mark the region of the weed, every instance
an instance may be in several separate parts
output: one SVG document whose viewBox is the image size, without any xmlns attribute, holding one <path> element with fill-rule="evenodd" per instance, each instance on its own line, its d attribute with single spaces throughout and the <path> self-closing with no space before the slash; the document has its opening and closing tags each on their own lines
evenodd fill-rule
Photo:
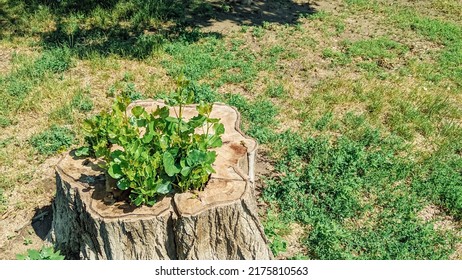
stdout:
<svg viewBox="0 0 462 280">
<path fill-rule="evenodd" d="M 334 115 L 330 112 L 329 112 L 325 114 L 314 124 L 314 126 L 317 130 L 322 131 L 326 129 L 327 129 L 328 125 L 332 122 L 333 116 Z"/>
<path fill-rule="evenodd" d="M 273 98 L 281 98 L 287 96 L 286 91 L 283 84 L 281 83 L 275 84 L 271 83 L 267 88 L 265 94 L 270 97 Z"/>
<path fill-rule="evenodd" d="M 7 200 L 4 195 L 4 191 L 3 188 L 0 187 L 0 213 L 2 213 L 6 210 L 7 204 Z"/>
<path fill-rule="evenodd" d="M 187 90 L 191 90 L 194 94 L 194 103 L 198 103 L 203 102 L 211 103 L 215 102 L 220 101 L 221 98 L 216 91 L 212 89 L 209 85 L 205 84 L 199 84 L 196 82 L 191 82 L 188 86 Z"/>
<path fill-rule="evenodd" d="M 421 16 L 414 9 L 399 7 L 392 8 L 384 7 L 381 9 L 388 15 L 390 23 L 394 24 L 403 29 L 408 30 L 412 30 L 421 36 L 430 40 L 446 46 L 437 56 L 437 60 L 438 74 L 436 75 L 429 73 L 427 79 L 432 81 L 441 82 L 440 76 L 451 78 L 457 85 L 460 85 L 460 77 L 462 77 L 462 70 L 460 66 L 461 54 L 461 44 L 460 39 L 462 35 L 462 26 L 449 21 L 433 18 Z M 355 5 L 364 5 L 366 1 L 348 1 Z M 377 1 L 372 1 L 376 5 Z"/>
<path fill-rule="evenodd" d="M 270 202 L 276 202 L 281 211 L 282 219 L 287 222 L 293 221 L 309 225 L 313 228 L 305 240 L 308 249 L 312 258 L 323 259 L 433 259 L 446 258 L 453 249 L 454 239 L 446 239 L 429 224 L 416 218 L 415 211 L 423 207 L 422 202 L 408 182 L 414 171 L 412 165 L 402 158 L 395 156 L 397 145 L 388 146 L 389 140 L 380 136 L 371 137 L 371 131 L 363 134 L 354 141 L 342 136 L 333 143 L 325 138 L 302 138 L 289 132 L 279 135 L 279 145 L 286 147 L 285 156 L 277 166 L 278 171 L 285 175 L 277 179 L 268 180 L 263 197 Z M 357 126 L 362 122 L 356 117 L 349 115 L 348 120 Z M 349 224 L 354 219 L 353 225 L 360 225 L 360 229 Z M 383 210 L 376 212 L 376 207 Z M 451 186 L 446 181 L 445 186 Z"/>
<path fill-rule="evenodd" d="M 252 31 L 252 35 L 257 38 L 260 38 L 264 36 L 265 34 L 265 28 L 263 27 L 258 26 L 254 27 Z"/>
<path fill-rule="evenodd" d="M 52 122 L 67 124 L 72 124 L 74 121 L 74 113 L 72 105 L 68 103 L 67 103 L 62 106 L 52 111 L 49 115 L 49 120 Z"/>
<path fill-rule="evenodd" d="M 70 50 L 63 48 L 54 48 L 43 52 L 39 58 L 33 61 L 25 59 L 24 60 L 18 59 L 19 64 L 16 69 L 9 74 L 4 78 L 0 79 L 0 84 L 2 87 L 0 90 L 0 96 L 4 98 L 4 102 L 0 107 L 3 113 L 7 116 L 12 112 L 26 106 L 25 100 L 33 89 L 35 87 L 45 80 L 49 75 L 58 74 L 67 70 L 71 65 Z"/>
<path fill-rule="evenodd" d="M 166 45 L 165 50 L 173 58 L 168 60 L 163 60 L 163 65 L 171 76 L 176 77 L 183 75 L 194 81 L 199 81 L 203 79 L 215 80 L 215 85 L 221 85 L 224 83 L 232 83 L 249 82 L 257 75 L 257 70 L 261 65 L 256 64 L 255 57 L 246 49 L 232 51 L 228 50 L 226 45 L 215 36 L 210 36 L 205 38 L 198 44 L 191 44 L 187 42 L 177 42 Z"/>
<path fill-rule="evenodd" d="M 141 59 L 145 58 L 154 52 L 156 52 L 160 50 L 165 42 L 164 36 L 162 35 L 142 35 L 137 38 L 137 39 L 133 47 L 133 50 L 132 55 L 137 58 Z"/>
<path fill-rule="evenodd" d="M 41 247 L 40 251 L 33 249 L 28 249 L 26 254 L 20 255 L 22 254 L 18 254 L 17 257 L 18 260 L 64 260 L 64 256 L 61 255 L 59 250 L 55 251 L 53 247 Z"/>
<path fill-rule="evenodd" d="M 444 206 L 445 209 L 451 214 L 458 219 L 462 219 L 462 157 L 457 155 L 453 155 L 443 160 L 437 157 L 428 159 L 422 171 L 416 179 L 412 183 L 412 187 L 419 191 L 422 195 L 430 198 L 435 204 Z"/>
<path fill-rule="evenodd" d="M 339 66 L 346 65 L 351 62 L 351 58 L 343 53 L 341 52 L 330 49 L 324 49 L 322 53 L 322 57 L 325 59 L 330 59 L 332 64 L 332 66 Z"/>
<path fill-rule="evenodd" d="M 339 21 L 338 20 L 335 24 L 335 29 L 337 34 L 340 34 L 344 32 L 346 27 L 344 23 Z"/>
<path fill-rule="evenodd" d="M 55 73 L 61 73 L 67 70 L 71 65 L 71 54 L 69 49 L 65 48 L 53 48 L 53 49 L 45 51 L 38 60 L 35 61 L 33 67 L 34 67 L 33 71 L 35 71 L 39 74 L 48 72 Z"/>
<path fill-rule="evenodd" d="M 287 226 L 278 219 L 276 215 L 273 211 L 269 211 L 266 216 L 265 222 L 263 222 L 265 230 L 265 234 L 270 241 L 270 248 L 274 255 L 276 256 L 281 253 L 286 251 L 287 247 L 287 242 L 281 237 L 287 230 Z"/>
<path fill-rule="evenodd" d="M 69 129 L 65 127 L 61 127 L 54 125 L 48 129 L 44 131 L 33 136 L 30 141 L 31 145 L 41 154 L 46 155 L 52 155 L 58 152 L 60 152 L 70 147 L 74 142 L 74 133 Z"/>
<path fill-rule="evenodd" d="M 21 99 L 22 99 L 29 93 L 32 88 L 32 83 L 29 81 L 25 80 L 21 80 L 20 77 L 10 76 L 9 82 L 6 89 L 9 95 L 16 98 Z"/>
<path fill-rule="evenodd" d="M 249 135 L 256 138 L 261 143 L 268 143 L 274 139 L 275 135 L 271 128 L 275 126 L 277 122 L 273 119 L 277 114 L 278 110 L 273 104 L 273 103 L 267 100 L 248 102 L 243 96 L 236 94 L 227 94 L 225 97 L 226 102 L 230 105 L 236 107 L 242 115 L 244 119 L 244 131 Z"/>
<path fill-rule="evenodd" d="M 88 95 L 88 91 L 84 91 L 80 89 L 79 89 L 75 95 L 73 97 L 70 104 L 73 107 L 71 108 L 75 108 L 79 111 L 84 113 L 92 110 L 94 105 L 92 100 L 90 99 Z"/>
<path fill-rule="evenodd" d="M 322 20 L 329 16 L 329 13 L 324 11 L 317 11 L 319 12 L 307 14 L 303 16 L 305 18 L 309 20 Z"/>
<path fill-rule="evenodd" d="M 32 240 L 29 238 L 24 238 L 23 241 L 23 245 L 27 245 L 25 246 L 32 244 Z"/>
<path fill-rule="evenodd" d="M 346 53 L 351 56 L 359 56 L 365 59 L 379 59 L 394 58 L 401 55 L 405 54 L 408 50 L 408 48 L 402 44 L 384 37 L 379 37 L 381 38 L 366 40 L 361 40 L 353 42 L 346 41 L 344 44 L 346 47 Z"/>
<path fill-rule="evenodd" d="M 4 128 L 10 126 L 12 123 L 10 119 L 6 117 L 0 116 L 0 128 Z"/>
<path fill-rule="evenodd" d="M 136 90 L 135 84 L 131 82 L 130 82 L 126 84 L 121 94 L 128 97 L 131 101 L 139 100 L 144 98 L 142 93 Z"/>
</svg>

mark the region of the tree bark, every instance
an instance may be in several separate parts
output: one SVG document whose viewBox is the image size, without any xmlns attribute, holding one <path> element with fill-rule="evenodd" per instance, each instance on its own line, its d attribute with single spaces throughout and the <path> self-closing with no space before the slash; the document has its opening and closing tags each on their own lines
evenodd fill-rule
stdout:
<svg viewBox="0 0 462 280">
<path fill-rule="evenodd" d="M 76 259 L 272 259 L 272 254 L 268 247 L 268 242 L 258 218 L 254 193 L 254 183 L 253 164 L 257 145 L 255 141 L 244 136 L 239 129 L 239 114 L 234 108 L 221 104 L 214 104 L 211 117 L 220 118 L 225 127 L 225 133 L 222 137 L 224 145 L 217 149 L 217 159 L 214 165 L 215 172 L 203 191 L 179 193 L 163 197 L 152 207 L 135 207 L 123 201 L 108 204 L 104 172 L 95 160 L 75 158 L 72 152 L 64 155 L 56 168 L 57 191 L 53 206 L 53 221 L 49 239 L 68 257 Z M 148 112 L 165 104 L 155 101 L 140 101 L 132 104 L 128 110 L 136 105 L 143 106 Z M 187 106 L 184 113 L 186 118 L 193 117 L 195 110 L 195 106 Z"/>
</svg>

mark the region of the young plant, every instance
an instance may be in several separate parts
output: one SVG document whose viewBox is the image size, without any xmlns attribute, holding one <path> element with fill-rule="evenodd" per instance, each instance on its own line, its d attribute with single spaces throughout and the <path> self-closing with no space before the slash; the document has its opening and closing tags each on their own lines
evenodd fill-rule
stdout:
<svg viewBox="0 0 462 280">
<path fill-rule="evenodd" d="M 41 247 L 40 251 L 33 249 L 28 249 L 26 254 L 23 255 L 19 254 L 16 256 L 18 260 L 64 260 L 64 256 L 61 255 L 59 250 L 55 252 L 53 247 Z"/>
<path fill-rule="evenodd" d="M 117 180 L 117 187 L 121 190 L 130 190 L 130 201 L 137 206 L 144 204 L 149 205 L 155 204 L 157 196 L 167 194 L 175 191 L 184 192 L 190 189 L 195 190 L 203 188 L 214 171 L 212 165 L 216 158 L 216 152 L 208 149 L 220 147 L 222 143 L 221 136 L 224 132 L 224 126 L 215 118 L 211 118 L 212 104 L 200 103 L 197 107 L 197 115 L 188 120 L 183 119 L 184 105 L 190 103 L 194 100 L 194 94 L 187 88 L 189 81 L 179 80 L 179 88 L 166 102 L 166 106 L 158 108 L 149 114 L 142 106 L 132 107 L 130 117 L 126 112 L 129 101 L 123 97 L 118 97 L 111 113 L 103 113 L 85 122 L 85 128 L 87 132 L 86 140 L 89 146 L 81 148 L 78 152 L 79 156 L 88 153 L 94 156 L 103 158 L 107 164 L 107 171 L 110 176 Z M 176 117 L 170 116 L 170 106 L 177 106 Z M 204 133 L 195 133 L 200 129 Z"/>
</svg>

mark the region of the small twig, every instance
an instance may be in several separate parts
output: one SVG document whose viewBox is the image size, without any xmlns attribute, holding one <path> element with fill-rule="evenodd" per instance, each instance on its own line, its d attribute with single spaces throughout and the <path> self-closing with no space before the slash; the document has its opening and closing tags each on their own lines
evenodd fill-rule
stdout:
<svg viewBox="0 0 462 280">
<path fill-rule="evenodd" d="M 48 215 L 48 211 L 43 211 L 45 212 L 42 212 L 36 216 L 32 219 L 32 222 L 34 222 L 38 220 L 43 220 L 43 217 L 47 215 Z"/>
</svg>

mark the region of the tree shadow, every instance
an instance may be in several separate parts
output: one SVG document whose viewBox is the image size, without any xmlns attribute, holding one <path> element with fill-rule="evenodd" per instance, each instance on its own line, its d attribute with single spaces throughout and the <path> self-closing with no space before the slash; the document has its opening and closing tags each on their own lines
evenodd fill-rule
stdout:
<svg viewBox="0 0 462 280">
<path fill-rule="evenodd" d="M 317 13 L 316 10 L 308 3 L 297 3 L 291 0 L 253 0 L 250 5 L 246 5 L 235 2 L 231 2 L 218 0 L 212 1 L 205 1 L 191 12 L 188 16 L 186 22 L 190 25 L 202 27 L 208 27 L 219 22 L 226 22 L 240 26 L 244 25 L 249 26 L 259 26 L 265 23 L 290 24 L 296 24 L 301 16 Z"/>
<path fill-rule="evenodd" d="M 162 48 L 165 43 L 180 40 L 186 43 L 192 43 L 197 41 L 201 38 L 209 37 L 222 38 L 221 34 L 214 32 L 200 32 L 198 29 L 190 30 L 180 27 L 173 27 L 162 29 L 153 30 L 145 29 L 135 29 L 117 24 L 108 28 L 96 27 L 89 29 L 76 31 L 72 36 L 68 35 L 59 27 L 55 30 L 51 32 L 42 33 L 42 42 L 45 46 L 50 48 L 64 46 L 68 47 L 80 58 L 88 58 L 95 54 L 102 56 L 107 56 L 113 54 L 118 55 L 122 57 L 136 59 L 143 59 Z"/>
<path fill-rule="evenodd" d="M 47 205 L 40 208 L 36 208 L 35 211 L 34 215 L 31 221 L 31 224 L 33 229 L 37 236 L 39 236 L 42 240 L 46 239 L 48 234 L 50 231 L 52 224 L 53 216 L 52 207 L 51 205 Z"/>
<path fill-rule="evenodd" d="M 87 58 L 95 55 L 106 56 L 113 54 L 132 59 L 143 59 L 162 48 L 166 43 L 180 41 L 187 43 L 195 42 L 202 38 L 209 37 L 222 38 L 222 31 L 241 25 L 259 26 L 266 23 L 295 24 L 300 16 L 306 14 L 311 14 L 317 12 L 307 3 L 298 3 L 292 0 L 254 0 L 250 6 L 229 1 L 235 0 L 166 0 L 162 1 L 148 0 L 108 0 L 104 1 L 90 0 L 11 0 L 8 5 L 12 7 L 23 7 L 25 14 L 30 16 L 45 7 L 55 23 L 54 28 L 35 32 L 40 38 L 42 43 L 46 48 L 63 47 L 68 47 L 74 51 L 79 58 Z M 28 30 L 21 30 L 19 26 L 16 34 L 27 34 Z M 220 28 L 212 28 L 218 24 Z"/>
</svg>

